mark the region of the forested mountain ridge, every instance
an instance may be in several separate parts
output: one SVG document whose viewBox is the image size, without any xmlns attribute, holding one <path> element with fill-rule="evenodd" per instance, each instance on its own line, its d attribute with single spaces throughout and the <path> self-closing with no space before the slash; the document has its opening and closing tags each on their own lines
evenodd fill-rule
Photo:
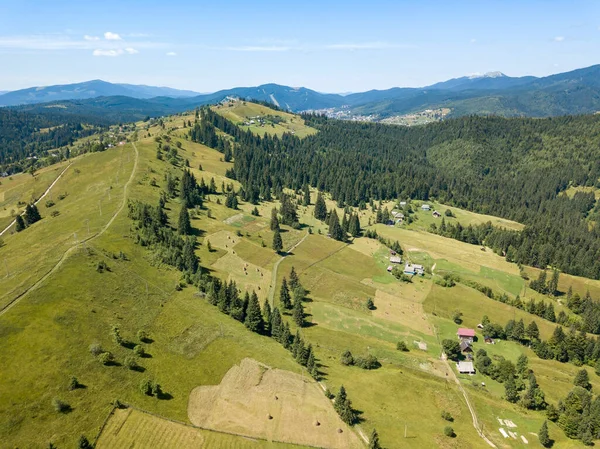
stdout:
<svg viewBox="0 0 600 449">
<path fill-rule="evenodd" d="M 594 113 L 600 110 L 600 64 L 589 67 L 540 78 L 530 76 L 512 77 L 494 73 L 475 77 L 461 77 L 419 88 L 393 88 L 381 90 L 373 90 L 345 95 L 323 93 L 303 87 L 291 87 L 272 83 L 251 87 L 237 87 L 194 96 L 192 92 L 163 88 L 112 84 L 99 81 L 63 86 L 51 86 L 44 90 L 29 89 L 13 92 L 0 96 L 0 105 L 28 105 L 27 110 L 41 113 L 46 106 L 53 105 L 102 118 L 108 109 L 110 119 L 121 121 L 133 121 L 148 115 L 159 116 L 182 112 L 204 105 L 216 103 L 228 97 L 259 100 L 274 104 L 283 109 L 297 112 L 312 110 L 344 111 L 353 116 L 374 116 L 374 120 L 430 109 L 451 108 L 450 116 L 479 115 L 498 115 L 510 117 L 544 117 L 561 115 Z M 43 93 L 47 90 L 54 93 L 47 95 Z"/>
<path fill-rule="evenodd" d="M 298 190 L 307 185 L 329 192 L 338 204 L 365 207 L 372 200 L 407 199 L 435 199 L 464 209 L 507 218 L 527 224 L 523 232 L 494 229 L 485 232 L 486 243 L 512 261 L 540 267 L 552 265 L 568 273 L 600 279 L 600 231 L 585 218 L 599 211 L 593 192 L 578 192 L 572 199 L 560 193 L 572 185 L 600 187 L 600 116 L 565 117 L 544 119 L 508 119 L 493 117 L 466 117 L 416 128 L 390 127 L 384 125 L 335 121 L 320 117 L 307 115 L 303 118 L 320 132 L 303 140 L 287 134 L 280 138 L 266 136 L 262 138 L 243 131 L 213 112 L 206 110 L 202 127 L 196 127 L 190 131 L 191 138 L 220 148 L 228 145 L 216 137 L 215 127 L 233 136 L 236 142 L 233 176 L 244 185 L 244 199 L 254 202 L 286 187 Z"/>
</svg>

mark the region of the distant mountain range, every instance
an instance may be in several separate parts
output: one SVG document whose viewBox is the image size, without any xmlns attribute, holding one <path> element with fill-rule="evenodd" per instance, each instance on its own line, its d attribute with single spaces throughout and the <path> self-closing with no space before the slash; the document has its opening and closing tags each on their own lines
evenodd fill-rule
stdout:
<svg viewBox="0 0 600 449">
<path fill-rule="evenodd" d="M 70 85 L 26 89 L 7 93 L 0 96 L 0 105 L 21 105 L 18 109 L 43 113 L 48 107 L 60 105 L 61 114 L 79 114 L 119 121 L 137 120 L 146 116 L 157 116 L 175 113 L 218 102 L 229 97 L 261 100 L 295 112 L 311 110 L 334 112 L 343 110 L 346 117 L 360 117 L 371 116 L 374 120 L 437 108 L 449 108 L 452 116 L 491 114 L 506 116 L 525 116 L 540 117 L 573 114 L 594 113 L 600 110 L 600 64 L 589 67 L 546 77 L 510 77 L 498 72 L 456 78 L 421 88 L 395 88 L 342 95 L 322 93 L 302 87 L 292 87 L 275 84 L 267 84 L 255 87 L 239 87 L 208 94 L 200 94 L 168 88 L 107 83 L 103 81 L 93 81 Z"/>
<path fill-rule="evenodd" d="M 73 84 L 35 87 L 8 92 L 0 95 L 0 106 L 11 106 L 40 103 L 64 100 L 80 100 L 108 96 L 126 96 L 134 98 L 145 99 L 163 96 L 176 98 L 197 96 L 199 93 L 190 91 L 174 89 L 167 87 L 157 87 L 142 85 L 120 84 L 115 84 L 99 80 L 94 80 L 85 82 Z"/>
</svg>

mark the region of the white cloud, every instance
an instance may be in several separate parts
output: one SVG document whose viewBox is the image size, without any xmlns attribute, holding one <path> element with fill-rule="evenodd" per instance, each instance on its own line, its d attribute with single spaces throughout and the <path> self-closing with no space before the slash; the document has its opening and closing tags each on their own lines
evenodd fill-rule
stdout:
<svg viewBox="0 0 600 449">
<path fill-rule="evenodd" d="M 51 34 L 47 35 L 5 36 L 0 35 L 0 49 L 25 50 L 59 51 L 64 50 L 88 50 L 92 51 L 98 49 L 100 40 L 102 41 L 101 50 L 127 51 L 131 44 L 122 40 L 101 40 L 101 38 L 95 39 L 95 36 L 86 35 L 78 39 L 66 34 Z M 168 48 L 168 44 L 146 40 L 135 41 L 135 51 L 142 49 L 157 49 Z"/>
<path fill-rule="evenodd" d="M 396 44 L 384 42 L 368 42 L 364 43 L 354 43 L 332 44 L 323 46 L 325 49 L 336 50 L 363 50 L 382 49 L 405 48 L 409 48 L 409 45 L 401 44 Z"/>
<path fill-rule="evenodd" d="M 178 53 L 174 52 L 170 51 L 172 52 L 167 52 L 166 55 L 169 56 L 177 56 L 177 54 Z"/>
<path fill-rule="evenodd" d="M 474 39 L 474 38 L 470 40 L 470 43 L 473 44 L 477 42 L 477 39 Z"/>
<path fill-rule="evenodd" d="M 131 47 L 114 49 L 95 49 L 92 54 L 95 56 L 100 56 L 115 57 L 120 56 L 125 54 L 129 54 L 131 55 L 139 53 L 139 51 Z"/>
<path fill-rule="evenodd" d="M 125 52 L 121 49 L 115 49 L 117 50 L 111 49 L 110 50 L 104 49 L 97 49 L 93 51 L 93 56 L 103 56 L 114 57 L 122 55 Z"/>
<path fill-rule="evenodd" d="M 305 45 L 301 44 L 295 45 L 253 45 L 239 46 L 217 47 L 203 47 L 212 50 L 219 50 L 245 52 L 275 52 L 298 51 L 320 51 L 324 50 L 341 51 L 368 50 L 394 49 L 405 48 L 414 48 L 414 45 L 383 42 L 367 42 L 363 43 L 343 43 L 319 45 Z"/>
<path fill-rule="evenodd" d="M 104 33 L 104 38 L 107 40 L 122 40 L 121 36 L 119 34 L 115 33 L 113 33 L 109 31 Z"/>
<path fill-rule="evenodd" d="M 563 36 L 557 36 L 552 39 L 556 42 L 561 42 L 565 40 L 565 37 Z"/>
</svg>

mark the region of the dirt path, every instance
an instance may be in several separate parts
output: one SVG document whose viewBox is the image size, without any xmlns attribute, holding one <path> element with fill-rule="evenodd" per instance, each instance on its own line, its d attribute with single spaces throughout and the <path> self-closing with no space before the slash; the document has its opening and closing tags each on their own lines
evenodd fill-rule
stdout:
<svg viewBox="0 0 600 449">
<path fill-rule="evenodd" d="M 290 248 L 274 265 L 272 273 L 271 282 L 268 298 L 270 304 L 273 309 L 274 306 L 274 299 L 276 283 L 277 275 L 277 271 L 280 263 L 284 260 L 287 255 L 302 243 L 310 234 L 307 232 L 305 236 L 297 243 Z"/>
<path fill-rule="evenodd" d="M 42 195 L 34 204 L 36 205 L 49 193 L 52 188 L 59 180 L 67 170 L 72 164 L 71 162 L 59 175 L 50 185 Z M 4 230 L 3 229 L 0 233 L 0 237 L 1 236 L 6 232 L 15 224 L 16 220 L 15 218 Z M 23 212 L 21 215 L 25 214 Z"/>
<path fill-rule="evenodd" d="M 127 191 L 134 178 L 135 174 L 137 170 L 139 155 L 136 145 L 132 141 L 132 145 L 135 151 L 134 165 L 130 176 L 123 189 L 123 199 L 121 204 L 107 223 L 99 232 L 76 243 L 65 251 L 56 264 L 34 284 L 15 298 L 1 309 L 0 310 L 0 317 L 4 314 L 20 301 L 24 297 L 30 292 L 42 285 L 46 279 L 47 279 L 59 269 L 67 258 L 78 248 L 81 243 L 91 242 L 102 235 L 114 221 L 127 204 Z"/>
</svg>

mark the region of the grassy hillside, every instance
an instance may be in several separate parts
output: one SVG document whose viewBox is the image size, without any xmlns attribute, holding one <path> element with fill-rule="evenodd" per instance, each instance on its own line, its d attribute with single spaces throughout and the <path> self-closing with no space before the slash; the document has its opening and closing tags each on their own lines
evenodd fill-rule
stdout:
<svg viewBox="0 0 600 449">
<path fill-rule="evenodd" d="M 246 101 L 232 100 L 213 107 L 216 112 L 239 126 L 244 130 L 248 130 L 258 135 L 268 134 L 281 136 L 285 132 L 297 135 L 299 137 L 303 137 L 317 133 L 316 129 L 306 125 L 303 119 L 295 115 L 258 104 Z"/>
<path fill-rule="evenodd" d="M 498 447 L 523 447 L 525 437 L 530 448 L 541 448 L 535 436 L 545 418 L 543 412 L 529 411 L 503 400 L 504 385 L 479 373 L 474 376 L 457 375 L 455 364 L 440 359 L 442 339 L 456 339 L 455 309 L 462 311 L 463 326 L 475 327 L 485 315 L 504 326 L 509 319 L 536 320 L 543 339 L 553 333 L 554 324 L 486 296 L 461 282 L 449 289 L 436 283 L 448 272 L 512 297 L 552 300 L 557 313 L 564 308 L 558 300 L 530 291 L 518 268 L 490 250 L 425 232 L 431 216 L 417 211 L 418 220 L 407 227 L 372 225 L 376 217 L 371 208 L 358 211 L 362 226 L 401 243 L 405 259 L 426 265 L 427 274 L 402 283 L 388 273 L 389 249 L 376 240 L 360 237 L 344 244 L 327 237 L 328 227 L 313 217 L 316 190 L 311 192 L 311 205 L 298 207 L 300 228 L 282 226 L 284 255 L 271 250 L 270 210 L 281 205 L 275 200 L 257 205 L 241 202 L 237 210 L 226 208 L 221 183 L 240 189 L 240 184 L 224 176 L 234 164 L 224 162 L 222 153 L 188 140 L 184 122 L 195 119 L 192 114 L 164 119 L 162 123 L 137 123 L 137 142 L 77 158 L 56 187 L 69 195 L 50 208 L 41 207 L 42 220 L 22 232 L 6 236 L 0 257 L 9 261 L 9 274 L 0 280 L 4 304 L 19 298 L 12 307 L 0 313 L 0 417 L 0 438 L 6 447 L 46 447 L 50 441 L 61 447 L 73 447 L 82 433 L 93 441 L 105 419 L 109 418 L 96 447 L 185 447 L 193 442 L 200 447 L 299 447 L 276 442 L 276 431 L 254 440 L 218 432 L 225 430 L 248 436 L 247 428 L 255 421 L 258 434 L 271 415 L 273 427 L 283 426 L 284 396 L 274 400 L 276 390 L 301 397 L 311 391 L 321 410 L 331 413 L 328 401 L 313 393 L 328 389 L 335 394 L 343 384 L 361 419 L 349 431 L 355 440 L 367 438 L 375 427 L 385 448 L 489 448 L 473 426 L 474 415 L 485 435 Z M 318 385 L 276 340 L 252 332 L 208 302 L 198 290 L 182 280 L 182 273 L 160 261 L 153 251 L 135 243 L 136 232 L 125 205 L 134 199 L 156 205 L 170 175 L 180 177 L 186 164 L 199 182 L 214 179 L 218 192 L 207 195 L 203 208 L 189 209 L 201 264 L 213 277 L 236 281 L 240 293 L 255 290 L 261 302 L 280 307 L 279 290 L 293 266 L 308 294 L 304 303 L 307 325 L 299 330 L 287 310 L 282 318 L 313 347 L 322 376 Z M 514 362 L 524 352 L 549 403 L 555 404 L 568 393 L 579 367 L 538 358 L 530 349 L 509 340 L 486 346 L 478 329 L 475 349 L 485 348 L 493 358 L 501 356 Z M 242 394 L 260 394 L 250 410 L 236 403 L 235 413 L 221 413 L 223 402 L 253 378 L 237 371 L 245 358 L 288 372 L 270 383 L 264 378 Z M 221 394 L 204 401 L 214 412 L 206 421 L 213 431 L 192 428 L 189 413 L 191 391 L 212 392 L 218 384 Z M 372 371 L 340 363 L 341 354 L 349 349 L 355 357 L 375 356 L 381 365 Z M 171 227 L 176 227 L 182 203 L 177 194 L 168 198 L 165 207 Z M 560 290 L 571 284 L 576 292 L 600 287 L 575 276 L 561 276 Z M 474 224 L 496 219 L 452 208 L 457 220 Z M 549 428 L 557 449 L 577 447 L 552 423 Z M 93 343 L 114 354 L 114 363 L 105 366 L 89 352 Z M 177 160 L 157 159 L 158 138 L 177 150 Z M 143 394 L 139 385 L 146 379 L 159 383 L 163 392 L 160 398 Z M 518 439 L 502 437 L 498 418 L 515 422 Z M 136 358 L 138 370 L 127 369 L 126 361 L 134 356 L 133 345 L 142 345 L 148 355 Z M 70 405 L 67 413 L 58 413 L 52 405 L 55 398 Z M 136 407 L 110 413 L 115 399 Z M 116 325 L 127 344 L 117 344 L 111 330 Z M 294 412 L 306 417 L 307 404 L 300 401 Z M 24 177 L 21 195 L 27 195 L 33 182 Z M 588 367 L 594 391 L 600 389 L 598 378 Z M 519 223 L 498 220 L 497 224 L 518 230 Z M 446 425 L 452 425 L 457 438 L 444 436 Z M 271 413 L 262 401 L 270 407 L 281 400 L 281 409 Z M 440 416 L 444 409 L 454 417 L 451 424 Z M 81 387 L 70 390 L 71 376 L 76 377 Z M 396 350 L 397 342 L 404 341 L 410 351 Z M 143 342 L 137 334 L 141 329 L 150 336 Z M 375 309 L 366 308 L 367 298 L 374 300 Z M 308 441 L 288 436 L 288 443 Z M 327 208 L 337 207 L 328 195 Z M 61 211 L 57 217 L 48 216 L 54 210 Z M 263 380 L 268 388 L 258 393 Z"/>
</svg>

